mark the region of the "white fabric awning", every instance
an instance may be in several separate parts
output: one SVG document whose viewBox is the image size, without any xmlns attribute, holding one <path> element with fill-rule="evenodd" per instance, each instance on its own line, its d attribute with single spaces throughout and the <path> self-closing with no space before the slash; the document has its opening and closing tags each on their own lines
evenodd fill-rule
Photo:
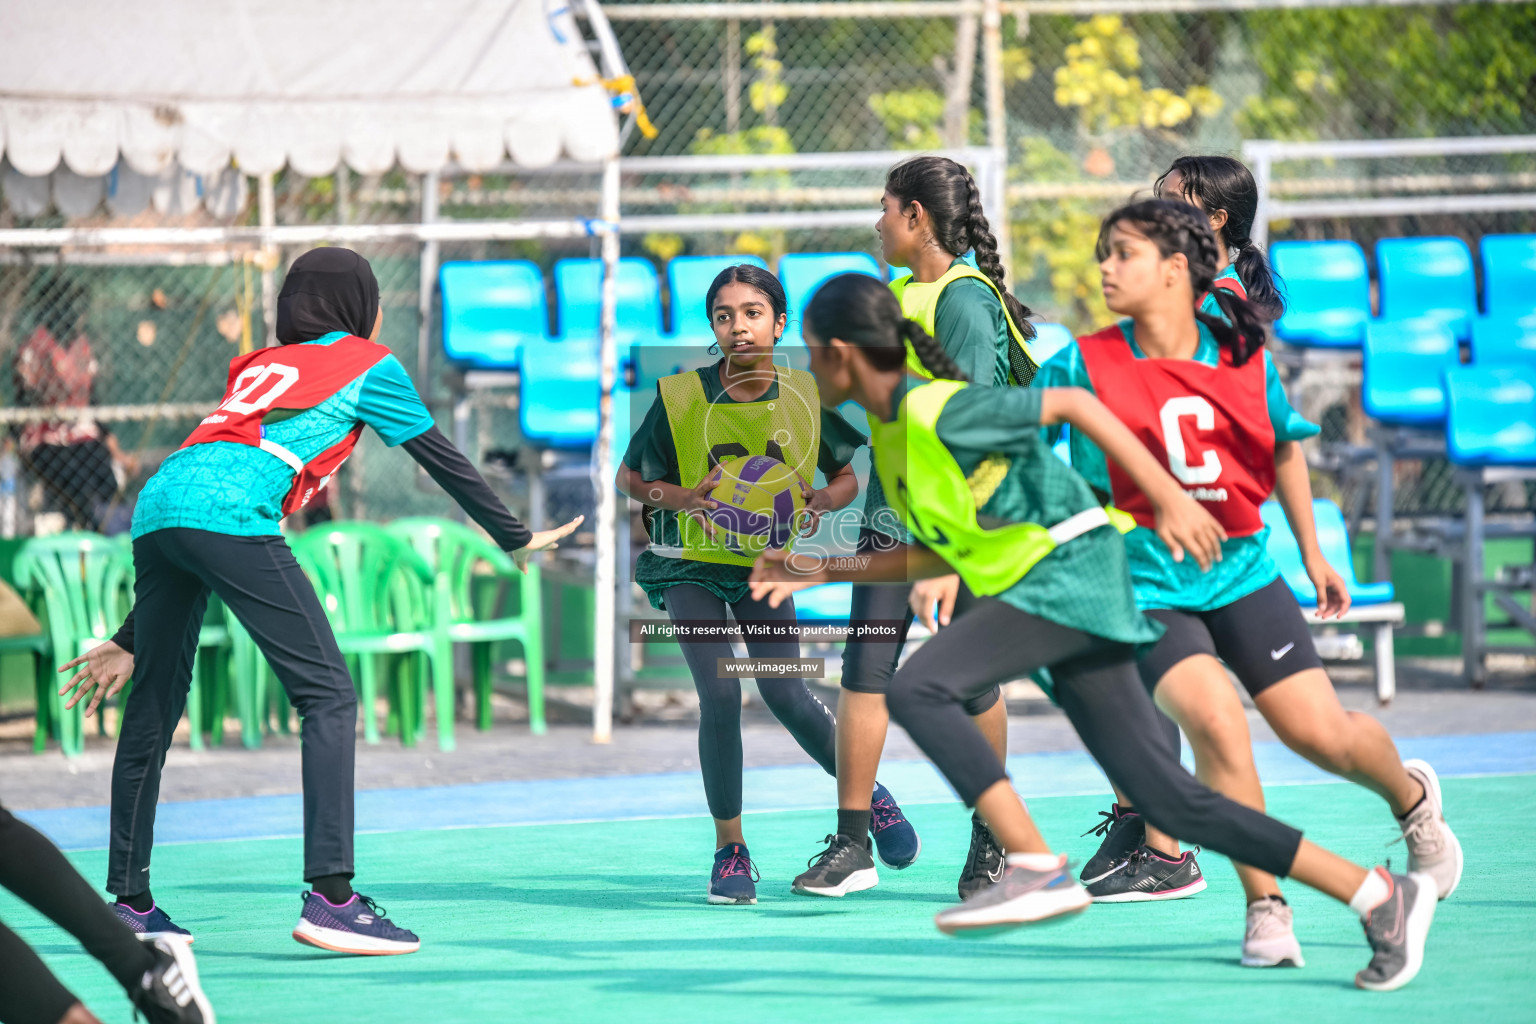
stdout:
<svg viewBox="0 0 1536 1024">
<path fill-rule="evenodd" d="M 609 158 L 619 150 L 617 117 L 565 0 L 10 0 L 0 4 L 0 152 L 22 176 L 48 176 L 62 163 L 76 175 L 92 179 L 108 174 L 120 158 L 140 175 L 157 176 L 175 164 L 196 175 L 215 176 L 233 161 L 243 174 L 258 175 L 288 166 L 307 177 L 332 173 L 342 160 L 361 174 L 383 173 L 397 164 L 415 174 L 436 170 L 452 160 L 469 170 L 486 170 L 508 159 L 535 168 L 565 157 L 585 163 Z"/>
</svg>

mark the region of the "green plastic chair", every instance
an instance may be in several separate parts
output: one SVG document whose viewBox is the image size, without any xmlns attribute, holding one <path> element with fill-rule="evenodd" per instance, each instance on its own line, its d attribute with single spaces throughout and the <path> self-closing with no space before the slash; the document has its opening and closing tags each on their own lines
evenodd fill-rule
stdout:
<svg viewBox="0 0 1536 1024">
<path fill-rule="evenodd" d="M 446 584 L 409 545 L 375 524 L 343 521 L 314 528 L 292 540 L 295 557 L 311 580 L 331 622 L 341 652 L 357 661 L 355 677 L 363 706 L 365 740 L 371 744 L 380 741 L 374 705 L 378 690 L 378 660 L 391 655 L 409 656 L 394 660 L 388 691 L 391 708 L 386 731 L 397 732 L 403 745 L 412 747 L 424 725 L 428 679 L 435 697 L 440 749 L 453 750 L 454 689 L 451 643 L 438 621 L 440 610 L 447 607 Z"/>
<path fill-rule="evenodd" d="M 542 734 L 546 731 L 544 700 L 545 667 L 540 573 L 536 564 L 529 564 L 526 576 L 518 571 L 511 557 L 466 525 L 450 520 L 428 517 L 395 519 L 386 529 L 411 545 L 446 582 L 448 610 L 441 618 L 451 642 L 470 644 L 478 728 L 487 731 L 492 725 L 492 646 L 499 641 L 514 640 L 522 646 L 525 658 L 531 733 Z M 501 589 L 479 586 L 489 580 L 500 584 L 516 598 L 517 614 L 498 617 L 496 605 Z"/>
<path fill-rule="evenodd" d="M 84 750 L 83 703 L 67 710 L 54 681 L 60 666 L 109 639 L 121 624 L 132 601 L 132 564 L 121 543 L 95 533 L 71 532 L 28 541 L 16 554 L 13 571 L 17 585 L 29 598 L 44 621 L 48 643 L 47 662 L 54 671 L 40 675 L 37 684 L 37 721 L 34 750 L 41 754 L 50 735 L 57 739 L 65 756 L 77 756 Z M 97 719 L 104 731 L 104 718 Z"/>
</svg>

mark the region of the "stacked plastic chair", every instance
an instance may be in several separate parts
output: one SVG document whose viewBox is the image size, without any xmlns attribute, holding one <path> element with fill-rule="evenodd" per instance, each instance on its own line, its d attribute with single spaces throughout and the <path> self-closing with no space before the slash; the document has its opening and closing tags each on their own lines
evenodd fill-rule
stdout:
<svg viewBox="0 0 1536 1024">
<path fill-rule="evenodd" d="M 1491 596 L 1493 603 L 1509 617 L 1509 624 L 1536 636 L 1536 621 L 1529 604 L 1514 601 L 1513 593 L 1532 593 L 1532 568 L 1506 570 L 1493 580 L 1485 579 L 1484 550 L 1488 537 L 1536 537 L 1536 526 L 1528 522 L 1489 522 L 1486 513 L 1486 488 L 1496 484 L 1536 480 L 1536 365 L 1498 367 L 1466 366 L 1446 371 L 1448 402 L 1447 451 L 1467 500 L 1461 531 L 1463 543 L 1458 559 L 1461 585 L 1456 604 L 1462 637 L 1464 678 L 1476 689 L 1486 681 L 1486 656 L 1491 653 L 1536 653 L 1536 646 L 1501 647 L 1488 643 L 1485 600 Z"/>
</svg>

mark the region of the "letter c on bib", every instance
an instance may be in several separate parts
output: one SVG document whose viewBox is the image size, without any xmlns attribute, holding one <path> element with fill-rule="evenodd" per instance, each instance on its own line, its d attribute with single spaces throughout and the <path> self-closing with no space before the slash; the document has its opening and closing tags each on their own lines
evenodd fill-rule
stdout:
<svg viewBox="0 0 1536 1024">
<path fill-rule="evenodd" d="M 1222 467 L 1219 455 L 1214 449 L 1207 449 L 1199 466 L 1190 466 L 1179 420 L 1186 416 L 1194 416 L 1196 429 L 1203 431 L 1215 429 L 1214 409 L 1205 398 L 1197 396 L 1182 396 L 1169 399 L 1160 409 L 1160 423 L 1171 472 L 1181 483 L 1188 485 L 1202 485 L 1216 482 L 1221 475 Z"/>
</svg>

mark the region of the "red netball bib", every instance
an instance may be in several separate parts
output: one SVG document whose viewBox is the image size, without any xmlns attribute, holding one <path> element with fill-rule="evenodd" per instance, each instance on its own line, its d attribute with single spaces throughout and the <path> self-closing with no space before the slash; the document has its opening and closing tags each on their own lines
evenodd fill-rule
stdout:
<svg viewBox="0 0 1536 1024">
<path fill-rule="evenodd" d="M 1220 522 L 1230 537 L 1256 534 L 1263 526 L 1259 510 L 1274 488 L 1275 438 L 1267 407 L 1265 362 L 1260 352 L 1241 367 L 1233 366 L 1225 349 L 1214 368 L 1192 360 L 1136 358 L 1122 329 L 1117 325 L 1077 340 L 1096 393 L 1193 497 Z M 1155 526 L 1151 503 L 1115 461 L 1106 458 L 1115 505 L 1131 514 L 1141 526 Z"/>
<path fill-rule="evenodd" d="M 263 437 L 262 417 L 272 409 L 307 410 L 321 404 L 391 353 L 387 348 L 350 335 L 328 345 L 294 345 L 261 349 L 231 361 L 226 392 L 220 406 L 200 423 L 181 447 L 217 441 L 247 444 L 275 455 L 295 470 L 295 480 L 281 507 L 284 516 L 304 506 L 326 483 L 353 450 L 364 428 L 358 422 L 343 440 L 306 462 L 285 448 Z"/>
</svg>

